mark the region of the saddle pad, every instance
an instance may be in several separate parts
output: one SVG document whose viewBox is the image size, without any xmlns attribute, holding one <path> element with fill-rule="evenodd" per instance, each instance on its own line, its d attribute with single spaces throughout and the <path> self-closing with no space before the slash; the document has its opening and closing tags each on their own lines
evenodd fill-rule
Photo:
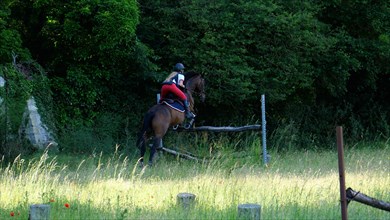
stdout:
<svg viewBox="0 0 390 220">
<path fill-rule="evenodd" d="M 177 111 L 181 112 L 185 112 L 184 107 L 184 106 L 180 104 L 180 103 L 176 101 L 172 103 L 168 103 L 167 101 L 162 101 L 162 104 L 164 104 Z"/>
</svg>

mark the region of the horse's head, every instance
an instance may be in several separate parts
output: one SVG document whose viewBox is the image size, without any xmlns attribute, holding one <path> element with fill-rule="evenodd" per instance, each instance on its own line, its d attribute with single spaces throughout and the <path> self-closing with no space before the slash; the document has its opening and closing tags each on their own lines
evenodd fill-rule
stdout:
<svg viewBox="0 0 390 220">
<path fill-rule="evenodd" d="M 195 94 L 199 95 L 201 103 L 202 102 L 204 102 L 206 97 L 205 90 L 205 80 L 201 74 L 192 71 L 190 72 L 186 72 L 185 75 L 185 81 L 184 83 L 188 92 L 192 95 Z"/>
</svg>

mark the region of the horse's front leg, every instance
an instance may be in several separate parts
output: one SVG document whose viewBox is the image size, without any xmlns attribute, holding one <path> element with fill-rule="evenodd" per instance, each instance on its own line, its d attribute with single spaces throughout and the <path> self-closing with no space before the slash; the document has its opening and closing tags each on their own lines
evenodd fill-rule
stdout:
<svg viewBox="0 0 390 220">
<path fill-rule="evenodd" d="M 155 154 L 157 150 L 158 148 L 159 150 L 162 146 L 161 147 L 161 142 L 162 138 L 158 137 L 154 137 L 153 144 L 150 151 L 149 164 L 149 166 L 152 166 L 155 161 Z"/>
</svg>

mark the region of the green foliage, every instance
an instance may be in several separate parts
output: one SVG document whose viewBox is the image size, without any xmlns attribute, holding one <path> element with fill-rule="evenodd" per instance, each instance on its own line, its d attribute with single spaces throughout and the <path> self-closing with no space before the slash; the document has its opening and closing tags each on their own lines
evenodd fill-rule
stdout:
<svg viewBox="0 0 390 220">
<path fill-rule="evenodd" d="M 123 107 L 121 103 L 129 102 L 129 99 L 133 101 L 137 96 L 128 98 L 122 95 L 138 87 L 141 91 L 144 86 L 139 86 L 136 80 L 142 72 L 154 68 L 147 57 L 150 52 L 137 39 L 135 33 L 139 18 L 137 2 L 133 0 L 87 1 L 52 1 L 48 0 L 23 3 L 15 3 L 13 9 L 24 25 L 20 28 L 28 30 L 23 36 L 25 41 L 32 44 L 30 49 L 38 59 L 38 61 L 48 69 L 48 74 L 51 79 L 51 87 L 53 88 L 57 119 L 60 127 L 69 126 L 92 125 L 100 111 L 118 111 Z M 111 101 L 114 88 L 119 90 L 121 94 L 115 101 Z M 33 9 L 27 21 L 21 14 Z"/>
<path fill-rule="evenodd" d="M 115 78 L 115 74 L 121 74 L 122 77 L 129 77 L 124 74 L 123 68 L 129 68 L 122 65 L 133 59 L 130 55 L 136 45 L 134 31 L 138 19 L 135 2 L 122 1 L 123 6 L 116 1 L 107 2 L 101 5 L 98 0 L 94 2 L 84 1 L 69 5 L 71 10 L 63 11 L 66 18 L 60 27 L 62 35 L 56 48 L 58 51 L 56 56 L 50 65 L 56 69 L 62 66 L 64 61 L 66 68 L 66 72 L 62 73 L 67 77 L 58 76 L 59 74 L 55 73 L 53 86 L 58 91 L 56 94 L 59 99 L 61 104 L 60 109 L 66 114 L 60 114 L 64 119 L 66 123 L 60 124 L 67 124 L 76 119 L 83 123 L 91 124 L 99 111 L 106 106 L 102 102 L 108 101 L 108 105 L 113 104 L 104 98 L 109 94 L 110 87 L 106 84 L 110 85 L 109 80 Z M 47 28 L 55 28 L 48 24 L 47 24 Z M 52 36 L 47 36 L 48 40 Z M 70 55 L 68 58 L 67 50 Z M 62 72 L 65 70 L 58 70 Z"/>
<path fill-rule="evenodd" d="M 263 3 L 256 1 L 248 1 L 237 3 L 227 3 L 223 1 L 215 1 L 211 4 L 207 1 L 185 2 L 176 4 L 174 11 L 171 5 L 161 5 L 154 1 L 145 3 L 145 8 L 140 29 L 145 32 L 140 36 L 147 36 L 143 40 L 155 49 L 155 53 L 165 58 L 163 65 L 168 65 L 167 61 L 172 63 L 176 60 L 182 60 L 192 68 L 203 72 L 209 77 L 208 86 L 208 98 L 210 105 L 218 110 L 227 108 L 231 109 L 229 116 L 221 116 L 225 119 L 240 112 L 251 113 L 258 103 L 261 94 L 266 93 L 269 99 L 269 103 L 276 105 L 295 104 L 311 104 L 315 103 L 317 85 L 322 86 L 332 94 L 346 90 L 346 81 L 350 67 L 348 58 L 342 50 L 335 54 L 339 59 L 330 59 L 335 56 L 334 51 L 338 51 L 338 39 L 334 36 L 328 35 L 329 27 L 315 19 L 316 8 L 305 8 L 292 12 L 280 5 L 271 2 Z M 155 31 L 150 23 L 154 22 L 153 17 L 159 18 L 159 22 L 168 23 L 167 27 Z M 338 86 L 330 83 L 324 84 L 324 80 L 333 82 L 336 75 L 340 75 L 339 69 L 344 70 Z M 324 61 L 330 66 L 339 66 L 331 73 L 328 68 L 317 68 L 318 63 L 324 65 Z M 162 41 L 168 41 L 165 45 L 154 44 Z M 246 105 L 249 110 L 244 110 L 238 107 Z M 292 98 L 294 102 L 285 102 Z M 217 116 L 211 113 L 212 118 Z M 329 75 L 324 74 L 325 70 Z"/>
<path fill-rule="evenodd" d="M 57 130 L 56 123 L 56 119 L 54 115 L 55 108 L 54 107 L 53 93 L 50 86 L 51 84 L 49 79 L 46 73 L 42 67 L 34 61 L 26 62 L 22 64 L 26 71 L 29 73 L 32 86 L 31 96 L 33 96 L 36 102 L 41 119 L 42 123 L 46 126 L 54 139 L 56 139 Z"/>
<path fill-rule="evenodd" d="M 32 97 L 36 100 L 39 113 L 40 113 L 42 122 L 46 125 L 49 130 L 55 134 L 55 123 L 52 112 L 53 110 L 53 104 L 51 92 L 48 79 L 40 66 L 36 63 L 32 61 L 26 61 L 10 64 L 0 65 L 0 76 L 5 79 L 5 86 L 0 89 L 0 96 L 2 99 L 0 106 L 0 115 L 1 119 L 0 124 L 1 145 L 2 149 L 1 153 L 6 155 L 7 160 L 19 154 L 30 153 L 30 145 L 24 137 L 24 134 L 21 128 L 27 124 L 26 118 L 27 100 Z"/>
<path fill-rule="evenodd" d="M 17 70 L 14 65 L 0 65 L 0 75 L 5 81 L 4 87 L 0 88 L 0 95 L 1 99 L 0 106 L 0 155 L 8 158 L 16 156 L 17 154 L 26 152 L 22 144 L 25 144 L 19 135 L 19 130 L 23 117 L 26 106 L 26 100 L 30 97 L 32 90 L 32 85 L 31 81 L 27 80 L 23 74 Z"/>
<path fill-rule="evenodd" d="M 0 1 L 0 60 L 0 64 L 11 63 L 13 54 L 17 54 L 21 59 L 26 59 L 30 58 L 30 54 L 26 49 L 22 47 L 22 41 L 21 37 L 19 33 L 11 23 L 12 20 L 11 15 L 11 11 L 9 7 L 10 1 L 6 0 Z"/>
<path fill-rule="evenodd" d="M 384 1 L 362 1 L 361 3 L 340 1 L 317 2 L 309 1 L 294 2 L 286 1 L 204 1 L 176 1 L 168 3 L 157 1 L 142 1 L 141 6 L 141 22 L 139 33 L 141 40 L 154 49 L 155 54 L 164 59 L 157 60 L 160 66 L 168 66 L 178 61 L 184 62 L 189 68 L 203 72 L 207 77 L 207 106 L 201 106 L 199 115 L 210 125 L 242 123 L 248 121 L 248 115 L 259 115 L 260 95 L 267 94 L 267 114 L 271 131 L 290 129 L 282 122 L 290 121 L 295 125 L 297 141 L 305 145 L 333 141 L 333 132 L 335 125 L 339 124 L 349 128 L 355 138 L 360 139 L 362 133 L 376 135 L 378 131 L 386 136 L 390 133 L 387 128 L 390 120 L 388 98 L 389 100 L 389 66 L 385 60 L 389 60 L 390 44 L 386 41 L 389 31 L 389 8 Z M 373 106 L 382 112 L 373 114 Z"/>
<path fill-rule="evenodd" d="M 7 116 L 9 116 L 9 125 L 11 125 L 11 132 L 16 134 L 20 124 L 26 104 L 26 100 L 30 97 L 32 90 L 32 82 L 26 79 L 22 73 L 15 69 L 15 67 L 11 65 L 1 66 L 1 76 L 5 79 L 6 83 L 5 82 L 5 87 L 1 88 L 2 91 L 0 96 L 4 99 L 3 105 L 5 109 L 2 111 L 7 111 Z"/>
<path fill-rule="evenodd" d="M 183 62 L 188 69 L 203 73 L 207 80 L 207 99 L 205 104 L 198 105 L 198 124 L 217 125 L 240 125 L 258 120 L 249 117 L 260 118 L 260 94 L 266 94 L 268 127 L 277 146 L 310 146 L 333 142 L 335 125 L 343 125 L 354 140 L 389 136 L 390 110 L 389 74 L 390 46 L 390 10 L 387 1 L 364 0 L 354 1 L 295 1 L 273 0 L 259 1 L 191 0 L 179 1 L 143 0 L 138 3 L 134 0 L 72 0 L 68 1 L 40 0 L 35 1 L 5 0 L 0 3 L 0 40 L 5 43 L 0 45 L 0 63 L 8 59 L 13 50 L 21 59 L 28 56 L 27 48 L 48 73 L 50 86 L 53 92 L 55 119 L 62 134 L 85 128 L 92 138 L 110 125 L 99 122 L 102 115 L 118 115 L 122 123 L 114 126 L 110 143 L 119 139 L 115 134 L 121 134 L 124 141 L 135 134 L 142 115 L 155 101 L 155 94 L 159 89 L 159 83 L 175 63 Z"/>
<path fill-rule="evenodd" d="M 345 93 L 338 96 L 336 100 L 321 100 L 342 110 L 344 106 L 348 106 L 349 110 L 343 118 L 338 118 L 338 122 L 346 125 L 353 133 L 355 138 L 368 137 L 372 139 L 379 134 L 384 134 L 386 138 L 390 134 L 388 127 L 390 120 L 390 106 L 387 100 L 390 98 L 389 89 L 389 80 L 390 68 L 387 62 L 390 58 L 390 43 L 385 41 L 390 32 L 390 9 L 388 3 L 384 1 L 355 1 L 351 2 L 345 1 L 322 2 L 324 7 L 322 11 L 318 16 L 320 20 L 331 25 L 334 30 L 342 30 L 346 37 L 342 39 L 341 44 L 342 48 L 354 62 L 354 68 L 349 71 L 350 75 L 347 82 L 347 89 Z"/>
</svg>

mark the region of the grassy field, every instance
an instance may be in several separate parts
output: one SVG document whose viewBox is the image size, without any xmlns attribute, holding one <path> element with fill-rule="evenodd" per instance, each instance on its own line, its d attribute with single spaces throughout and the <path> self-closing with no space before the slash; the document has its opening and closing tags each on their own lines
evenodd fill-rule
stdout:
<svg viewBox="0 0 390 220">
<path fill-rule="evenodd" d="M 167 155 L 160 155 L 155 166 L 140 168 L 136 166 L 137 161 L 135 156 L 127 156 L 115 153 L 109 156 L 97 155 L 53 155 L 43 152 L 31 158 L 16 158 L 14 162 L 9 164 L 2 163 L 0 167 L 0 219 L 28 219 L 29 204 L 51 204 L 51 219 L 237 219 L 237 205 L 244 203 L 256 203 L 261 205 L 261 219 L 341 219 L 340 213 L 337 150 L 319 151 L 312 150 L 275 152 L 271 150 L 272 161 L 268 167 L 264 166 L 260 157 L 258 144 L 254 143 L 245 151 L 225 151 L 212 159 L 207 163 L 197 163 L 180 159 Z M 389 142 L 373 145 L 347 147 L 345 151 L 346 185 L 369 196 L 390 202 L 390 151 Z M 350 202 L 348 210 L 349 219 L 390 219 L 390 212 L 375 209 L 355 202 Z M 197 205 L 190 210 L 184 211 L 176 205 L 176 195 L 182 192 L 188 192 L 196 195 Z"/>
</svg>

